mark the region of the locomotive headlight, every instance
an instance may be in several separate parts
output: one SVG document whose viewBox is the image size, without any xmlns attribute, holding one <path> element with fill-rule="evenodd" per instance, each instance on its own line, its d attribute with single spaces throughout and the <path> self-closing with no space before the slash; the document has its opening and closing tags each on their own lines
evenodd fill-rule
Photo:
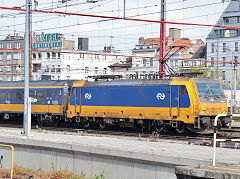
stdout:
<svg viewBox="0 0 240 179">
<path fill-rule="evenodd" d="M 225 111 L 221 111 L 221 114 L 225 114 L 227 112 Z"/>
<path fill-rule="evenodd" d="M 206 114 L 206 110 L 201 110 L 201 114 Z"/>
</svg>

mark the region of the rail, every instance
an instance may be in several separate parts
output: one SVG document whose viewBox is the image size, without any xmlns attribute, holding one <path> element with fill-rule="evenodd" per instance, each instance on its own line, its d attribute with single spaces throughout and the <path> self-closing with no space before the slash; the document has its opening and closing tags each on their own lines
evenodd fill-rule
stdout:
<svg viewBox="0 0 240 179">
<path fill-rule="evenodd" d="M 13 166 L 14 152 L 14 147 L 11 145 L 0 144 L 1 147 L 6 147 L 11 148 L 12 153 L 10 154 L 12 154 L 11 159 L 11 171 L 10 178 L 12 179 L 13 177 Z"/>
<path fill-rule="evenodd" d="M 235 117 L 240 117 L 240 114 L 219 114 L 215 117 L 214 122 L 214 134 L 213 149 L 213 165 L 215 168 L 216 164 L 216 143 L 217 141 L 220 142 L 236 141 L 240 141 L 240 139 L 217 139 L 217 121 L 219 117 L 225 117 L 227 116 L 232 117 L 230 116 Z"/>
</svg>

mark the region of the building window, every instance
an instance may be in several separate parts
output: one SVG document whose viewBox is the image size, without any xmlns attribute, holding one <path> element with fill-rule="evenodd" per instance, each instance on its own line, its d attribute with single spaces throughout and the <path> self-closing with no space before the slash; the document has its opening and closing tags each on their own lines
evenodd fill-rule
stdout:
<svg viewBox="0 0 240 179">
<path fill-rule="evenodd" d="M 12 47 L 11 43 L 7 43 L 7 48 L 9 49 L 13 48 Z"/>
<path fill-rule="evenodd" d="M 98 67 L 95 67 L 95 74 L 98 74 Z"/>
<path fill-rule="evenodd" d="M 0 43 L 0 48 L 3 48 L 3 43 Z"/>
<path fill-rule="evenodd" d="M 235 51 L 238 51 L 238 42 L 235 42 Z"/>
<path fill-rule="evenodd" d="M 60 65 L 58 65 L 57 72 L 61 72 Z"/>
<path fill-rule="evenodd" d="M 107 68 L 104 68 L 103 73 L 104 74 L 108 73 L 107 72 Z"/>
<path fill-rule="evenodd" d="M 12 54 L 7 54 L 7 60 L 11 60 L 12 58 Z"/>
<path fill-rule="evenodd" d="M 51 72 L 55 72 L 55 66 L 53 64 L 52 67 Z"/>
<path fill-rule="evenodd" d="M 234 56 L 234 62 L 238 62 L 238 56 Z"/>
<path fill-rule="evenodd" d="M 61 54 L 60 53 L 56 53 L 58 54 L 57 58 L 60 59 Z"/>
<path fill-rule="evenodd" d="M 224 62 L 226 62 L 226 58 L 227 57 L 223 57 L 223 67 L 224 66 L 226 66 L 226 63 L 225 64 Z"/>
<path fill-rule="evenodd" d="M 89 68 L 87 67 L 85 67 L 85 73 L 88 73 L 89 72 Z"/>
<path fill-rule="evenodd" d="M 41 59 L 42 58 L 42 54 L 40 53 L 38 53 L 38 58 Z"/>
<path fill-rule="evenodd" d="M 0 54 L 0 60 L 3 60 L 3 54 Z"/>
<path fill-rule="evenodd" d="M 36 59 L 36 53 L 33 53 L 33 59 Z"/>
<path fill-rule="evenodd" d="M 80 58 L 84 58 L 84 54 L 80 54 Z"/>
<path fill-rule="evenodd" d="M 211 67 L 214 67 L 214 63 L 213 60 L 214 62 L 214 57 L 212 57 L 211 59 L 212 63 L 211 61 Z"/>
<path fill-rule="evenodd" d="M 45 70 L 45 72 L 49 72 L 49 66 L 47 66 Z"/>
<path fill-rule="evenodd" d="M 20 54 L 18 53 L 13 53 L 13 59 L 20 59 Z"/>
<path fill-rule="evenodd" d="M 56 53 L 52 53 L 52 58 L 56 58 Z"/>
<path fill-rule="evenodd" d="M 7 81 L 12 81 L 12 76 L 8 76 L 7 79 Z"/>
<path fill-rule="evenodd" d="M 50 57 L 50 53 L 47 53 L 47 59 L 51 58 Z"/>
<path fill-rule="evenodd" d="M 223 52 L 226 52 L 226 43 L 223 43 Z"/>
<path fill-rule="evenodd" d="M 143 67 L 146 67 L 146 60 L 147 59 L 143 58 Z"/>
<path fill-rule="evenodd" d="M 20 49 L 21 45 L 18 41 L 15 45 L 16 50 L 17 49 Z"/>
<path fill-rule="evenodd" d="M 67 65 L 67 70 L 69 73 L 70 69 L 70 65 Z"/>
<path fill-rule="evenodd" d="M 211 53 L 214 53 L 215 45 L 213 44 L 211 44 Z"/>
<path fill-rule="evenodd" d="M 150 65 L 152 68 L 153 64 L 153 58 L 151 58 L 150 61 Z"/>
</svg>

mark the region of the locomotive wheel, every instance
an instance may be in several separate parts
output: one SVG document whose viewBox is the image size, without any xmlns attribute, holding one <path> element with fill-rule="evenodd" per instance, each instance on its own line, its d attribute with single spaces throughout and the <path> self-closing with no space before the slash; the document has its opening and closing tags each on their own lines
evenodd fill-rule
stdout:
<svg viewBox="0 0 240 179">
<path fill-rule="evenodd" d="M 87 129 L 89 128 L 90 124 L 90 122 L 89 121 L 85 121 L 83 124 L 84 128 Z"/>
<path fill-rule="evenodd" d="M 98 123 L 100 124 L 99 125 L 102 130 L 106 128 L 106 122 L 102 121 Z"/>
<path fill-rule="evenodd" d="M 178 127 L 176 129 L 177 133 L 182 134 L 185 132 L 185 124 L 182 122 L 181 121 L 178 125 Z"/>
</svg>

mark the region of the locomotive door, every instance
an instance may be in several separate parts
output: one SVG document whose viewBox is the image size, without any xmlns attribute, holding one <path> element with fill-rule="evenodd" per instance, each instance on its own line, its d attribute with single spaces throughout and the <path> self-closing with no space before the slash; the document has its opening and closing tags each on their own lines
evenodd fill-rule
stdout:
<svg viewBox="0 0 240 179">
<path fill-rule="evenodd" d="M 171 107 L 170 111 L 171 117 L 178 117 L 179 115 L 179 111 L 180 99 L 179 86 L 177 85 L 172 85 L 171 88 Z"/>
<path fill-rule="evenodd" d="M 47 106 L 48 110 L 47 108 L 48 113 L 51 113 L 52 97 L 52 91 L 53 90 L 49 89 L 47 91 L 47 104 L 48 108 Z"/>
</svg>

